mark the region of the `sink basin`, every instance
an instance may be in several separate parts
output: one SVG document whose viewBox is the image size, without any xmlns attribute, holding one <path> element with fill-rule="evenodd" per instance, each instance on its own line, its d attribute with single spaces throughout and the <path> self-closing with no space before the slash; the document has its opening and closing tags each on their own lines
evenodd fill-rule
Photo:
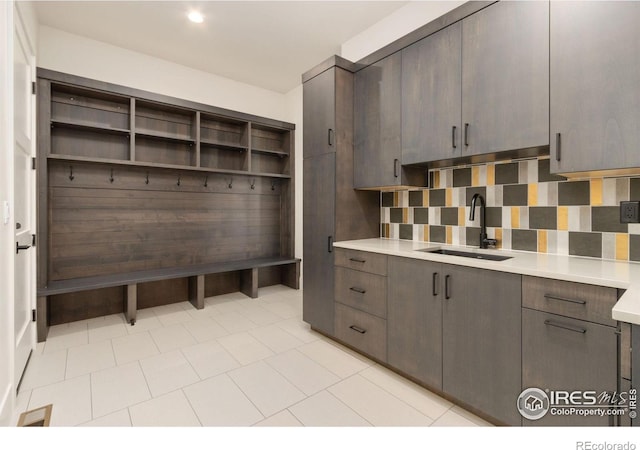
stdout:
<svg viewBox="0 0 640 450">
<path fill-rule="evenodd" d="M 497 261 L 501 261 L 506 260 L 513 257 L 508 256 L 492 254 L 471 252 L 443 249 L 423 249 L 416 251 L 420 251 L 445 255 L 449 255 L 463 257 L 478 259 Z"/>
</svg>

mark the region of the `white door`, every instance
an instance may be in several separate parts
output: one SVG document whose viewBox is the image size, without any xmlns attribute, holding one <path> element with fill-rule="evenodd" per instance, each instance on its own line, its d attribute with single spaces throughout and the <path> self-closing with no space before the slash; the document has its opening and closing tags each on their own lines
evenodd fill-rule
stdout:
<svg viewBox="0 0 640 450">
<path fill-rule="evenodd" d="M 19 382 L 31 351 L 35 348 L 35 324 L 32 320 L 32 310 L 35 304 L 35 251 L 32 247 L 32 236 L 35 232 L 35 179 L 32 165 L 34 126 L 34 101 L 32 91 L 32 82 L 34 77 L 33 52 L 21 22 L 16 14 L 14 24 L 14 201 L 14 221 L 16 246 L 15 263 L 14 329 L 15 337 L 15 384 Z"/>
</svg>

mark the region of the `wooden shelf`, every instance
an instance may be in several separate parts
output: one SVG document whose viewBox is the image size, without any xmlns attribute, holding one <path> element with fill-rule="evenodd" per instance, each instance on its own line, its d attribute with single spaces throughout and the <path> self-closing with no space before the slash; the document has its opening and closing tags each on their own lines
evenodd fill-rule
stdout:
<svg viewBox="0 0 640 450">
<path fill-rule="evenodd" d="M 223 150 L 234 151 L 247 151 L 247 146 L 243 146 L 238 144 L 228 143 L 213 140 L 205 139 L 201 139 L 199 144 L 209 147 L 215 147 Z"/>
<path fill-rule="evenodd" d="M 257 153 L 272 156 L 276 156 L 282 158 L 287 157 L 290 155 L 288 153 L 283 151 L 271 150 L 259 148 L 253 148 L 250 150 L 254 153 Z"/>
<path fill-rule="evenodd" d="M 130 134 L 130 130 L 127 129 L 115 128 L 94 123 L 86 121 L 68 120 L 61 120 L 57 119 L 55 120 L 51 120 L 51 125 L 54 129 L 56 127 L 85 130 L 102 133 L 119 134 Z"/>
<path fill-rule="evenodd" d="M 238 175 L 253 176 L 269 178 L 274 178 L 291 179 L 290 175 L 271 173 L 250 172 L 246 171 L 219 169 L 187 166 L 146 162 L 118 160 L 111 159 L 93 158 L 79 156 L 55 154 L 51 154 L 46 157 L 51 160 L 107 164 L 115 165 L 139 167 L 153 168 L 170 169 L 211 173 L 218 173 Z"/>
<path fill-rule="evenodd" d="M 163 140 L 173 142 L 182 143 L 195 144 L 195 139 L 190 138 L 186 137 L 182 137 L 163 132 L 143 130 L 136 130 L 135 133 L 136 137 L 150 138 L 155 139 Z"/>
</svg>

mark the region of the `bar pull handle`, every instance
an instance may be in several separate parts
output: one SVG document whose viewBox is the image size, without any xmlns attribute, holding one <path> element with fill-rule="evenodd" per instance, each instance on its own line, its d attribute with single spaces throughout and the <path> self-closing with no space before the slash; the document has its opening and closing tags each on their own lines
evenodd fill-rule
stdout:
<svg viewBox="0 0 640 450">
<path fill-rule="evenodd" d="M 455 126 L 456 125 L 452 126 L 452 146 L 455 150 L 457 148 L 456 143 L 456 131 L 457 127 Z"/>
<path fill-rule="evenodd" d="M 350 290 L 360 294 L 365 294 L 366 292 L 367 291 L 361 288 L 355 287 L 349 287 Z"/>
<path fill-rule="evenodd" d="M 552 326 L 558 328 L 564 329 L 570 331 L 585 334 L 587 330 L 583 328 L 572 326 L 573 325 L 564 324 L 552 321 L 547 319 L 544 322 L 545 325 Z"/>
<path fill-rule="evenodd" d="M 451 276 L 450 275 L 446 275 L 445 278 L 445 299 L 449 300 L 451 296 L 450 293 L 450 280 Z"/>
<path fill-rule="evenodd" d="M 436 272 L 435 271 L 432 275 L 432 292 L 433 296 L 437 296 L 438 294 L 438 282 L 439 274 Z"/>
<path fill-rule="evenodd" d="M 333 249 L 333 238 L 332 236 L 328 236 L 328 240 L 327 238 L 328 244 L 328 252 L 331 253 L 332 253 Z"/>
<path fill-rule="evenodd" d="M 16 254 L 18 254 L 21 250 L 23 251 L 28 249 L 31 248 L 31 245 L 20 245 L 18 244 L 20 243 L 16 242 Z"/>
<path fill-rule="evenodd" d="M 350 258 L 350 261 L 360 263 L 365 263 L 366 261 L 367 260 L 355 258 Z"/>
<path fill-rule="evenodd" d="M 394 177 L 397 178 L 399 177 L 399 159 L 394 159 Z"/>
<path fill-rule="evenodd" d="M 356 326 L 357 325 L 351 325 L 349 328 L 361 334 L 365 334 L 366 332 L 366 330 Z"/>
<path fill-rule="evenodd" d="M 468 137 L 469 123 L 465 123 L 464 126 L 464 144 L 467 148 L 469 146 Z"/>
<path fill-rule="evenodd" d="M 548 300 L 554 300 L 566 302 L 583 305 L 586 305 L 587 302 L 584 300 L 571 299 L 567 298 L 554 296 L 549 294 L 544 294 L 544 298 Z"/>
<path fill-rule="evenodd" d="M 556 161 L 560 161 L 561 159 L 561 133 L 556 133 Z"/>
<path fill-rule="evenodd" d="M 335 138 L 335 133 L 333 129 L 329 128 L 328 131 L 328 145 L 333 147 Z"/>
</svg>

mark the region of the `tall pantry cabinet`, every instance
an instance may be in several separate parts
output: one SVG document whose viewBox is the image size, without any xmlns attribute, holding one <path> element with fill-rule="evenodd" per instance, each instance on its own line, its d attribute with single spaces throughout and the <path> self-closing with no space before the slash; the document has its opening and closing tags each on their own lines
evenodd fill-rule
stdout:
<svg viewBox="0 0 640 450">
<path fill-rule="evenodd" d="M 379 192 L 353 190 L 354 171 L 353 162 L 353 64 L 339 57 L 334 56 L 303 75 L 303 266 L 304 299 L 303 320 L 317 330 L 330 335 L 334 334 L 334 263 L 333 242 L 354 239 L 378 237 L 380 224 Z"/>
</svg>

